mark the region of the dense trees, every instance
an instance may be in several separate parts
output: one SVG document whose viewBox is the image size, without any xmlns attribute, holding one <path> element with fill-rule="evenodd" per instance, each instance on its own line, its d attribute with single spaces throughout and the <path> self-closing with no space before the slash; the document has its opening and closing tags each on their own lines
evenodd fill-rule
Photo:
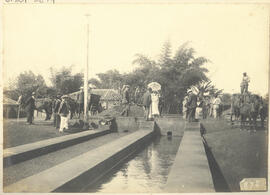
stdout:
<svg viewBox="0 0 270 195">
<path fill-rule="evenodd" d="M 136 87 L 145 88 L 147 84 L 153 81 L 159 82 L 162 86 L 162 94 L 165 100 L 165 111 L 172 113 L 179 112 L 182 100 L 186 93 L 187 89 L 204 81 L 208 81 L 206 74 L 208 70 L 203 66 L 210 61 L 204 57 L 195 57 L 195 51 L 193 48 L 189 47 L 187 43 L 181 45 L 174 55 L 172 54 L 170 42 L 166 41 L 164 44 L 158 59 L 154 60 L 142 54 L 136 54 L 133 63 L 136 67 L 134 71 L 126 74 L 121 74 L 115 70 L 108 71 L 97 75 L 99 79 L 93 79 L 89 82 L 100 88 L 114 88 L 116 89 L 120 87 L 124 84 L 128 84 L 131 86 L 131 90 L 134 91 Z"/>
<path fill-rule="evenodd" d="M 46 95 L 49 89 L 46 84 L 44 79 L 40 74 L 36 75 L 31 71 L 26 71 L 22 73 L 9 85 L 9 89 L 4 90 L 4 94 L 8 96 L 8 97 L 12 99 L 17 100 L 19 96 L 23 94 L 25 95 L 29 95 L 33 92 L 36 92 L 38 96 L 41 96 Z"/>
<path fill-rule="evenodd" d="M 83 84 L 83 75 L 82 73 L 72 74 L 72 66 L 68 67 L 63 67 L 59 70 L 58 70 L 51 68 L 50 69 L 51 73 L 51 77 L 50 79 L 52 83 L 52 87 L 57 93 L 64 94 L 72 93 L 73 92 L 78 91 Z"/>
<path fill-rule="evenodd" d="M 83 83 L 83 73 L 72 74 L 72 66 L 68 67 L 63 67 L 58 70 L 50 68 L 51 74 L 50 81 L 51 79 L 52 86 L 48 87 L 45 82 L 44 78 L 40 74 L 36 75 L 31 71 L 26 71 L 17 76 L 16 79 L 9 83 L 9 87 L 4 89 L 4 94 L 8 97 L 12 99 L 17 100 L 20 95 L 29 96 L 33 92 L 35 92 L 37 97 L 52 96 L 58 93 L 62 94 L 66 94 L 74 92 L 79 90 Z"/>
<path fill-rule="evenodd" d="M 170 42 L 166 41 L 161 49 L 161 52 L 158 58 L 154 60 L 149 57 L 142 54 L 136 54 L 133 61 L 133 65 L 135 68 L 132 72 L 122 74 L 117 70 L 110 70 L 104 73 L 97 74 L 98 79 L 93 78 L 88 81 L 90 83 L 98 88 L 107 88 L 120 89 L 125 84 L 129 84 L 131 87 L 131 91 L 134 92 L 137 87 L 145 89 L 148 83 L 155 81 L 160 83 L 162 87 L 161 92 L 165 102 L 165 112 L 175 113 L 179 111 L 181 107 L 181 103 L 183 98 L 186 94 L 187 89 L 196 87 L 200 90 L 204 90 L 203 93 L 209 92 L 216 93 L 221 93 L 214 86 L 210 84 L 209 80 L 206 75 L 208 71 L 204 65 L 210 61 L 204 57 L 197 57 L 194 49 L 188 46 L 188 43 L 182 44 L 174 54 L 173 54 Z M 72 66 L 57 69 L 50 68 L 51 75 L 50 79 L 53 87 L 47 87 L 43 78 L 41 75 L 34 75 L 31 71 L 22 73 L 18 76 L 15 88 L 19 93 L 37 91 L 40 95 L 61 93 L 62 94 L 66 94 L 78 91 L 83 84 L 83 73 L 72 74 Z"/>
</svg>

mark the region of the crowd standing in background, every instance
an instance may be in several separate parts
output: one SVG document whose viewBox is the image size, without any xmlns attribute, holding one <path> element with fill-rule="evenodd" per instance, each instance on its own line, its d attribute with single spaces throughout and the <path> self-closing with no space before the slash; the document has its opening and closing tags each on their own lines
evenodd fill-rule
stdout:
<svg viewBox="0 0 270 195">
<path fill-rule="evenodd" d="M 143 106 L 145 120 L 149 121 L 161 116 L 165 104 L 165 100 L 161 94 L 161 85 L 153 81 L 152 83 L 148 84 L 146 92 L 142 94 L 144 90 L 139 87 L 135 87 L 134 93 L 131 94 L 129 85 L 123 85 L 121 92 L 121 103 L 123 107 L 122 111 L 120 114 L 127 117 L 130 115 L 130 105 L 134 104 L 139 106 Z M 192 122 L 201 117 L 205 120 L 208 116 L 217 119 L 221 117 L 223 107 L 221 97 L 220 95 L 204 95 L 199 92 L 197 96 L 193 90 L 188 90 L 187 93 L 182 102 L 182 109 L 183 119 Z M 57 130 L 59 127 L 59 132 L 63 132 L 64 129 L 68 129 L 68 122 L 69 116 L 72 120 L 72 115 L 76 112 L 80 114 L 84 109 L 84 94 L 83 87 L 81 87 L 75 98 L 77 100 L 69 99 L 69 95 L 63 95 L 62 97 L 58 94 L 52 101 L 50 106 L 53 114 L 53 125 Z M 233 95 L 231 101 L 231 113 L 235 113 L 237 119 L 240 114 L 239 106 L 240 108 L 241 103 L 250 104 L 252 100 L 250 99 L 251 97 L 250 92 L 248 92 L 248 86 L 250 79 L 245 72 L 241 82 L 241 93 L 239 96 Z M 19 105 L 23 105 L 27 114 L 27 124 L 33 124 L 34 114 L 34 110 L 40 108 L 35 104 L 39 101 L 35 99 L 35 91 L 27 98 L 21 95 L 18 101 Z M 153 88 L 149 85 L 154 83 Z"/>
<path fill-rule="evenodd" d="M 190 122 L 194 122 L 195 120 L 195 115 L 197 104 L 197 97 L 191 90 L 189 91 L 188 92 L 188 100 L 186 104 L 188 116 L 188 121 Z"/>
</svg>

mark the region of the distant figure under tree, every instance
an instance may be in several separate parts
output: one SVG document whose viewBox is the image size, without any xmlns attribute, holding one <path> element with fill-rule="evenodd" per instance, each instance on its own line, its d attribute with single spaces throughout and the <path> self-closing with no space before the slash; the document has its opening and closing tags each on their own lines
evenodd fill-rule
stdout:
<svg viewBox="0 0 270 195">
<path fill-rule="evenodd" d="M 217 95 L 216 94 L 215 99 L 213 103 L 213 114 L 214 118 L 219 118 L 221 113 L 220 112 L 221 100 L 219 95 Z"/>
</svg>

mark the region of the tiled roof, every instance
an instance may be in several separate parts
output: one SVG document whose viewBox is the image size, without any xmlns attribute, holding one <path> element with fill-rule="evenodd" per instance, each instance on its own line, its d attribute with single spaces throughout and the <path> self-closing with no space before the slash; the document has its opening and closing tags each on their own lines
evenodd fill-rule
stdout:
<svg viewBox="0 0 270 195">
<path fill-rule="evenodd" d="M 4 96 L 3 99 L 3 104 L 8 105 L 17 105 L 19 104 L 15 101 L 11 99 Z"/>
<path fill-rule="evenodd" d="M 93 94 L 100 95 L 101 97 L 102 98 L 99 100 L 107 101 L 105 100 L 118 101 L 121 99 L 121 95 L 119 94 L 118 90 L 112 89 L 91 89 L 90 93 Z M 75 92 L 71 94 L 69 94 L 70 97 L 74 99 L 76 99 L 77 94 L 81 92 L 80 91 L 76 91 L 78 92 Z"/>
<path fill-rule="evenodd" d="M 92 93 L 95 94 L 99 95 L 101 96 L 101 100 L 112 100 L 117 101 L 121 99 L 121 97 L 117 90 L 111 89 L 92 89 Z"/>
</svg>

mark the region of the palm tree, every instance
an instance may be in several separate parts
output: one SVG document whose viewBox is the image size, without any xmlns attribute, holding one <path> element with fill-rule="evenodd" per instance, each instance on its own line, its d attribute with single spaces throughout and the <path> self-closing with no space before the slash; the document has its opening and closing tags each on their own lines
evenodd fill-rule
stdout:
<svg viewBox="0 0 270 195">
<path fill-rule="evenodd" d="M 221 95 L 223 91 L 223 89 L 219 89 L 215 88 L 215 87 L 212 83 L 212 81 L 202 81 L 197 84 L 192 86 L 191 85 L 191 90 L 195 92 L 199 97 L 204 97 L 206 93 L 207 94 L 208 94 L 215 97 L 216 96 Z"/>
</svg>

